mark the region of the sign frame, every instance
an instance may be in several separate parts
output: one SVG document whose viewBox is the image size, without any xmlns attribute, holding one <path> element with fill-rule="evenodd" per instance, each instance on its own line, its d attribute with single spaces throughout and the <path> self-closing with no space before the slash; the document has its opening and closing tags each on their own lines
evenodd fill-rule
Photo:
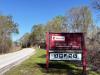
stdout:
<svg viewBox="0 0 100 75">
<path fill-rule="evenodd" d="M 80 34 L 81 36 L 81 44 L 82 48 L 81 46 L 82 50 L 82 58 L 81 62 L 82 60 L 83 71 L 83 75 L 86 75 L 86 71 L 87 63 L 86 56 L 87 58 L 87 50 L 85 46 L 84 34 L 82 33 L 56 33 L 50 32 L 46 32 L 46 68 L 48 71 L 49 65 L 49 61 L 52 61 L 49 59 L 50 55 L 49 57 L 50 53 L 49 55 L 51 49 L 50 48 L 51 41 L 50 40 L 50 35 L 53 34 L 66 34 L 67 35 L 68 34 L 73 35 L 74 34 L 75 35 Z M 60 41 L 63 41 L 63 39 L 61 37 L 62 40 Z M 70 50 L 70 49 L 69 48 L 69 50 Z M 73 50 L 74 52 L 74 49 Z M 76 50 L 77 50 L 77 49 L 76 48 Z M 62 61 L 62 60 L 61 59 L 61 61 Z M 65 61 L 65 60 L 64 59 L 64 61 Z"/>
</svg>

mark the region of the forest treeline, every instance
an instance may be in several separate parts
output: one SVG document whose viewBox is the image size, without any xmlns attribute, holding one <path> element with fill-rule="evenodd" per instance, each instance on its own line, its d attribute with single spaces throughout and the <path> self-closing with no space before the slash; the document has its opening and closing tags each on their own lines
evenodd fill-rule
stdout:
<svg viewBox="0 0 100 75">
<path fill-rule="evenodd" d="M 82 6 L 84 7 L 78 7 L 70 9 L 65 15 L 66 16 L 56 16 L 45 24 L 39 24 L 33 25 L 31 33 L 26 33 L 20 40 L 23 46 L 24 47 L 31 46 L 29 45 L 35 46 L 39 46 L 43 47 L 41 45 L 45 44 L 46 31 L 47 32 L 83 32 L 85 35 L 86 41 L 87 39 L 89 42 L 87 42 L 87 41 L 85 42 L 89 45 L 89 43 L 91 41 L 91 42 L 94 41 L 96 38 L 98 45 L 99 43 L 99 32 L 100 28 L 94 23 L 92 14 L 88 7 L 86 6 Z M 92 49 L 93 48 L 95 47 L 92 46 L 88 46 L 88 47 Z M 93 43 L 90 43 L 90 45 L 91 44 Z"/>
</svg>

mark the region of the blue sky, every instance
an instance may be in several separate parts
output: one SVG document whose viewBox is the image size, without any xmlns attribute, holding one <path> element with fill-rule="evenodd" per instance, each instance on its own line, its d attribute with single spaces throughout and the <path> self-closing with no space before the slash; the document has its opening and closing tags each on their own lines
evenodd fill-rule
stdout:
<svg viewBox="0 0 100 75">
<path fill-rule="evenodd" d="M 14 21 L 19 24 L 19 32 L 21 32 L 17 35 L 15 34 L 14 33 L 13 38 L 14 41 L 18 39 L 22 36 L 27 32 L 30 32 L 33 25 L 36 24 L 41 24 L 39 23 L 45 24 L 55 16 L 60 15 L 65 15 L 65 14 L 70 8 L 75 7 L 81 6 L 84 5 L 88 5 L 89 7 L 90 3 L 90 0 L 0 0 L 0 13 L 4 14 L 5 15 L 9 15 L 13 16 Z"/>
</svg>

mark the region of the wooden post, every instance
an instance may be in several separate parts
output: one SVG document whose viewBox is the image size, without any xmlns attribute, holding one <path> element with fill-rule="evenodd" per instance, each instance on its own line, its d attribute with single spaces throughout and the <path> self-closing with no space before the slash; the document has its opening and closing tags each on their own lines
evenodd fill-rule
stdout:
<svg viewBox="0 0 100 75">
<path fill-rule="evenodd" d="M 87 75 L 87 69 L 86 71 L 87 63 L 87 59 L 86 61 L 87 55 L 87 51 L 85 45 L 85 41 L 84 37 L 85 37 L 83 33 L 83 41 L 82 39 L 83 42 L 82 47 L 83 45 L 82 50 L 82 59 L 83 71 L 83 75 Z"/>
<path fill-rule="evenodd" d="M 46 70 L 48 70 L 49 64 L 49 34 L 50 33 L 46 32 Z"/>
</svg>

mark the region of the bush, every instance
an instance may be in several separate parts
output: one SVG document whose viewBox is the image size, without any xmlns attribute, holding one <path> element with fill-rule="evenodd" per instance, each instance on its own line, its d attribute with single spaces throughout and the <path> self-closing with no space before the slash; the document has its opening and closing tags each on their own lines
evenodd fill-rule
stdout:
<svg viewBox="0 0 100 75">
<path fill-rule="evenodd" d="M 100 73 L 100 51 L 96 50 L 95 51 L 93 50 L 89 50 L 88 53 L 88 66 L 90 66 L 92 70 L 99 71 Z"/>
</svg>

